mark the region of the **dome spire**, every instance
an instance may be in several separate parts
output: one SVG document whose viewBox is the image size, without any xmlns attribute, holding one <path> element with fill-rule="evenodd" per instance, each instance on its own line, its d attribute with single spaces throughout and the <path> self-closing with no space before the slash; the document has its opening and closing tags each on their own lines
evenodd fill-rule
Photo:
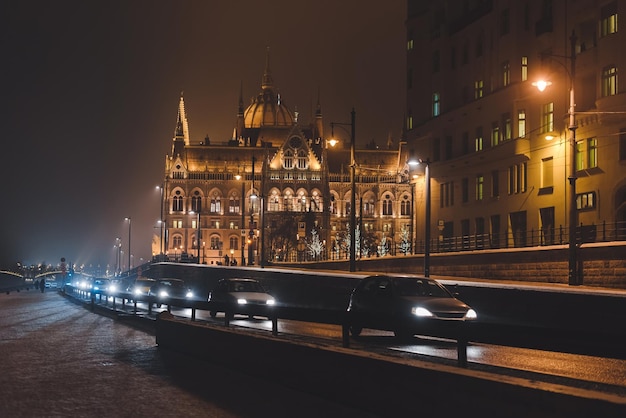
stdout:
<svg viewBox="0 0 626 418">
<path fill-rule="evenodd" d="M 269 52 L 270 48 L 268 47 L 267 46 L 266 53 L 266 62 L 265 69 L 262 82 L 262 89 L 266 89 L 274 87 L 273 86 L 273 80 L 271 75 L 270 66 L 270 56 Z"/>
</svg>

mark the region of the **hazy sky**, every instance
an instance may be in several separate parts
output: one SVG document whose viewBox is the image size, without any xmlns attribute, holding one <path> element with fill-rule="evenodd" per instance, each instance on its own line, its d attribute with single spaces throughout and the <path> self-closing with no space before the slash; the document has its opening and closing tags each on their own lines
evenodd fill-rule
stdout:
<svg viewBox="0 0 626 418">
<path fill-rule="evenodd" d="M 192 142 L 209 135 L 212 143 L 226 141 L 232 136 L 241 87 L 245 104 L 259 93 L 268 46 L 274 83 L 285 103 L 307 123 L 319 96 L 327 130 L 331 122 L 349 122 L 351 108 L 356 107 L 356 143 L 385 143 L 389 134 L 398 139 L 404 115 L 406 2 L 402 0 L 266 0 L 102 0 L 4 0 L 0 6 L 2 105 L 2 201 L 0 267 L 17 262 L 57 264 L 61 257 L 80 265 L 115 264 L 114 238 L 121 237 L 126 247 L 128 239 L 128 216 L 132 219 L 131 252 L 136 264 L 151 257 L 151 236 L 158 233 L 157 221 L 160 215 L 159 192 L 154 188 L 162 182 L 165 156 L 170 153 L 180 91 L 184 94 Z"/>
</svg>

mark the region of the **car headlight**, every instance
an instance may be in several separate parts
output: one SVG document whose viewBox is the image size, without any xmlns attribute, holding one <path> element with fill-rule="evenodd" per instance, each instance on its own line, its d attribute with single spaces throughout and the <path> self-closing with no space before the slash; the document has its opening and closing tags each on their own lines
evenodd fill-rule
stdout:
<svg viewBox="0 0 626 418">
<path fill-rule="evenodd" d="M 134 294 L 138 296 L 142 294 L 141 289 L 137 288 L 135 288 L 133 292 Z"/>
<path fill-rule="evenodd" d="M 466 313 L 465 315 L 465 319 L 468 320 L 472 320 L 477 319 L 477 314 L 475 310 L 470 308 Z"/>
<path fill-rule="evenodd" d="M 168 292 L 164 290 L 162 290 L 158 293 L 159 297 L 168 297 Z"/>
<path fill-rule="evenodd" d="M 117 289 L 116 285 L 111 285 L 108 290 L 110 291 L 108 292 L 116 292 L 117 290 Z"/>
<path fill-rule="evenodd" d="M 239 298 L 237 301 L 237 303 L 241 305 L 246 304 L 247 304 L 247 300 L 243 298 Z"/>
<path fill-rule="evenodd" d="M 191 291 L 187 291 L 186 294 L 186 298 L 193 298 L 193 292 Z"/>
<path fill-rule="evenodd" d="M 266 304 L 269 305 L 273 305 L 275 304 L 275 300 L 274 299 L 270 299 L 266 301 Z"/>
<path fill-rule="evenodd" d="M 432 317 L 433 315 L 428 309 L 421 307 L 415 307 L 413 308 L 412 309 L 412 314 L 417 316 L 420 317 Z"/>
</svg>

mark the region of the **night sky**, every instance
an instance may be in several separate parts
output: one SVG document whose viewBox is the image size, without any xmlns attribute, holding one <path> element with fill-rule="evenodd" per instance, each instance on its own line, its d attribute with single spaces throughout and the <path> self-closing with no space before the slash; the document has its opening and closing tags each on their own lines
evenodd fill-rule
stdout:
<svg viewBox="0 0 626 418">
<path fill-rule="evenodd" d="M 288 107 L 299 112 L 301 122 L 309 122 L 319 95 L 327 131 L 331 121 L 349 123 L 352 106 L 356 108 L 356 136 L 359 147 L 373 140 L 383 146 L 390 134 L 397 142 L 402 126 L 405 98 L 405 0 L 269 0 L 262 2 L 251 0 L 87 0 L 4 0 L 0 6 L 2 105 L 2 183 L 0 268 L 16 264 L 58 264 L 61 257 L 82 266 L 115 265 L 115 237 L 123 238 L 123 249 L 128 243 L 128 224 L 123 218 L 132 217 L 131 253 L 135 264 L 151 258 L 151 236 L 159 231 L 160 201 L 156 186 L 162 183 L 165 155 L 170 153 L 180 92 L 184 93 L 192 143 L 209 136 L 213 144 L 229 140 L 233 133 L 241 87 L 245 105 L 259 93 L 268 46 L 274 83 Z"/>
</svg>

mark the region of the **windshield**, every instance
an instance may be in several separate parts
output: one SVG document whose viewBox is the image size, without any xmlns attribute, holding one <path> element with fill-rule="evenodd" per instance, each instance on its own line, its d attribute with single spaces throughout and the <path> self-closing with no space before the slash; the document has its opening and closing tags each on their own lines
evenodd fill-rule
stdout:
<svg viewBox="0 0 626 418">
<path fill-rule="evenodd" d="M 398 296 L 411 296 L 434 297 L 443 297 L 447 298 L 452 297 L 450 293 L 436 282 L 432 280 L 424 279 L 402 278 L 397 278 L 395 281 L 395 286 Z"/>
<path fill-rule="evenodd" d="M 259 292 L 263 294 L 264 290 L 259 282 L 253 281 L 233 281 L 229 283 L 229 292 Z"/>
</svg>

